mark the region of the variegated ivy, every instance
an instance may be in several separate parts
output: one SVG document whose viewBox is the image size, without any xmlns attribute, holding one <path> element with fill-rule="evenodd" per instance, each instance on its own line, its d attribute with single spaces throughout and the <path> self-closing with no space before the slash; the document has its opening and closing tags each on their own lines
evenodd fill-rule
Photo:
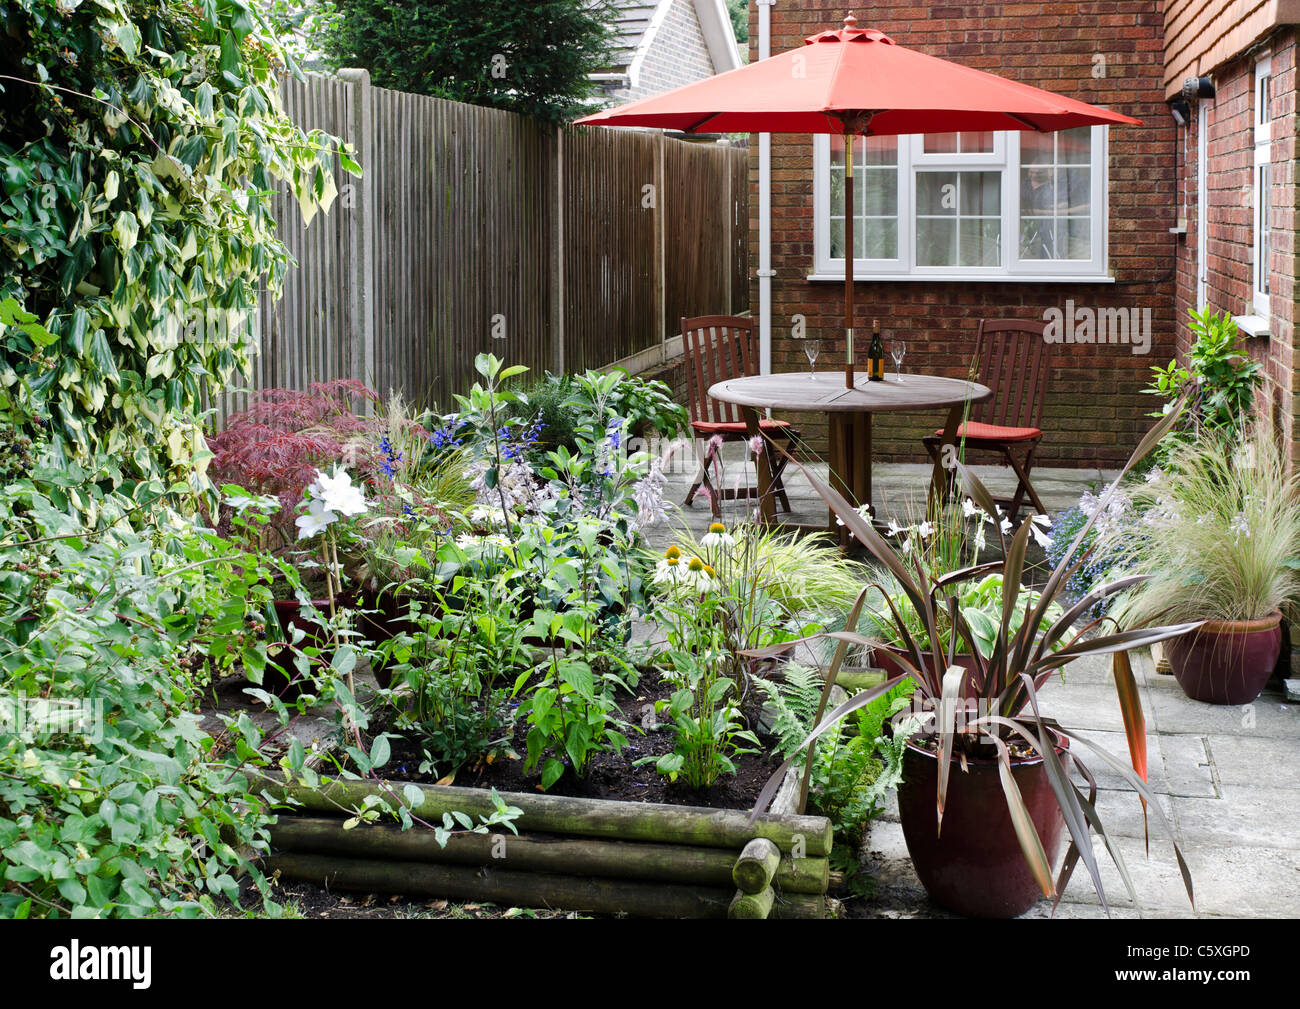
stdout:
<svg viewBox="0 0 1300 1009">
<path fill-rule="evenodd" d="M 203 487 L 207 455 L 200 420 L 203 388 L 224 388 L 247 370 L 256 348 L 251 321 L 259 294 L 278 294 L 290 256 L 276 234 L 269 196 L 277 182 L 289 186 L 308 221 L 335 198 L 334 156 L 347 172 L 361 171 L 336 137 L 298 129 L 283 111 L 277 92 L 281 77 L 298 71 L 266 30 L 257 9 L 241 0 L 156 3 L 145 0 L 0 0 L 0 233 L 4 261 L 0 298 L 10 309 L 0 324 L 0 409 L 22 424 L 44 427 L 52 461 L 115 457 L 130 479 Z M 34 316 L 41 326 L 11 325 L 19 308 Z"/>
</svg>

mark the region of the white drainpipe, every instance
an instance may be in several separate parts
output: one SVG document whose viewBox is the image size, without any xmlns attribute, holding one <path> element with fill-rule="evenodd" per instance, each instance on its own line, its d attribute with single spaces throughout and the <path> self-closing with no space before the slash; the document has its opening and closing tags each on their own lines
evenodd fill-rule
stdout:
<svg viewBox="0 0 1300 1009">
<path fill-rule="evenodd" d="M 771 358 L 772 336 L 770 312 L 771 308 L 771 281 L 774 274 L 771 264 L 771 133 L 760 133 L 758 140 L 759 166 L 759 266 L 756 274 L 759 280 L 759 307 L 760 370 L 763 375 L 771 373 Z M 759 60 L 770 57 L 770 14 L 776 0 L 756 0 L 759 16 L 758 56 Z"/>
</svg>

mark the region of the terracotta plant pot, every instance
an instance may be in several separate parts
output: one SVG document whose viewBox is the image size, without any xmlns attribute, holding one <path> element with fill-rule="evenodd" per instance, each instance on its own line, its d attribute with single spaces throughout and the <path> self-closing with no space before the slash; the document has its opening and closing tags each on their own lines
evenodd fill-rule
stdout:
<svg viewBox="0 0 1300 1009">
<path fill-rule="evenodd" d="M 910 743 L 903 756 L 904 779 L 898 790 L 900 817 L 907 846 L 917 875 L 933 900 L 951 910 L 970 917 L 1009 918 L 1024 913 L 1043 897 L 1018 842 L 1003 793 L 996 760 L 968 760 L 966 773 L 955 760 L 952 767 L 941 835 L 937 833 L 936 801 L 938 766 L 936 754 Z M 1012 772 L 1050 862 L 1057 866 L 1064 820 L 1052 791 L 1042 759 L 1012 761 Z M 1064 753 L 1068 740 L 1058 736 L 1057 753 Z"/>
<path fill-rule="evenodd" d="M 1213 621 L 1166 644 L 1165 651 L 1179 684 L 1190 698 L 1208 703 L 1226 705 L 1242 705 L 1254 700 L 1268 682 L 1277 663 L 1281 642 L 1280 611 L 1254 622 Z"/>
</svg>

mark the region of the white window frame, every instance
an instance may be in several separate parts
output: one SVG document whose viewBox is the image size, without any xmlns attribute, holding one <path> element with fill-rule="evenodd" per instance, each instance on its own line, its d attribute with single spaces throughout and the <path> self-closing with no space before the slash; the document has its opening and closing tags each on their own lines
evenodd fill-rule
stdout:
<svg viewBox="0 0 1300 1009">
<path fill-rule="evenodd" d="M 1019 260 L 1019 240 L 1007 244 L 1006 235 L 1020 235 L 1020 131 L 1001 131 L 994 134 L 994 152 L 986 154 L 926 154 L 923 150 L 924 135 L 898 136 L 898 203 L 899 225 L 898 259 L 855 259 L 854 278 L 860 280 L 997 281 L 1058 282 L 1106 282 L 1114 280 L 1108 274 L 1108 128 L 1093 125 L 1091 138 L 1092 256 L 1091 260 Z M 1001 208 L 1004 261 L 997 267 L 918 267 L 915 262 L 915 172 L 929 170 L 1002 172 Z M 830 136 L 814 135 L 814 260 L 808 280 L 844 281 L 844 259 L 830 257 Z"/>
<path fill-rule="evenodd" d="M 1256 59 L 1253 83 L 1254 151 L 1251 186 L 1253 191 L 1252 270 L 1252 306 L 1256 315 L 1266 320 L 1270 317 L 1269 251 L 1264 247 L 1264 236 L 1268 229 L 1269 214 L 1268 197 L 1273 187 L 1271 183 L 1272 163 L 1272 121 L 1270 112 L 1271 76 L 1271 58 L 1267 55 Z M 1270 185 L 1267 192 L 1261 192 L 1260 180 L 1261 169 L 1267 169 L 1270 175 Z"/>
</svg>

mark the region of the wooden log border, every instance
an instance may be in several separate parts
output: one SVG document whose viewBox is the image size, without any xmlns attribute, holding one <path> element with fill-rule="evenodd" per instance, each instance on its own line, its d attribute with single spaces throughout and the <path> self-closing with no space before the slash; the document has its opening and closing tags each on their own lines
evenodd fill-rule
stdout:
<svg viewBox="0 0 1300 1009">
<path fill-rule="evenodd" d="M 517 793 L 499 793 L 502 801 L 523 811 L 514 826 L 519 833 L 457 834 L 441 849 L 427 830 L 402 830 L 394 824 L 363 824 L 344 830 L 343 820 L 369 796 L 404 795 L 410 783 L 333 780 L 314 788 L 264 778 L 262 788 L 273 801 L 297 807 L 295 813 L 282 813 L 270 836 L 272 853 L 263 866 L 283 879 L 308 882 L 339 890 L 393 893 L 643 917 L 724 917 L 821 918 L 835 915 L 839 903 L 828 897 L 831 826 L 826 818 L 776 811 L 789 806 L 784 787 L 773 809 L 750 825 L 747 811 Z M 494 811 L 490 795 L 481 789 L 416 784 L 422 796 L 410 805 L 415 816 L 440 822 L 444 812 L 459 811 L 475 817 Z M 770 880 L 759 900 L 740 900 L 733 877 L 739 858 L 753 840 L 765 842 L 749 851 L 774 849 L 778 856 Z"/>
</svg>

